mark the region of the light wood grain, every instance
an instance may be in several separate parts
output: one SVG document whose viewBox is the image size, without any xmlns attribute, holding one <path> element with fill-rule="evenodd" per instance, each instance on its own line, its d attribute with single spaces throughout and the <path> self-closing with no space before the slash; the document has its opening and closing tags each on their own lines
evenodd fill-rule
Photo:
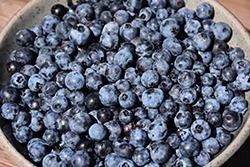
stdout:
<svg viewBox="0 0 250 167">
<path fill-rule="evenodd" d="M 246 28 L 250 29 L 250 0 L 217 0 L 222 4 L 234 14 L 243 24 Z M 20 8 L 26 4 L 30 0 L 0 0 L 0 30 L 2 29 L 7 22 Z M 0 146 L 0 167 L 16 167 L 18 166 L 4 151 Z M 236 156 L 241 156 L 240 153 L 236 153 Z M 244 157 L 244 151 L 242 154 Z M 246 161 L 249 162 L 249 160 Z"/>
</svg>

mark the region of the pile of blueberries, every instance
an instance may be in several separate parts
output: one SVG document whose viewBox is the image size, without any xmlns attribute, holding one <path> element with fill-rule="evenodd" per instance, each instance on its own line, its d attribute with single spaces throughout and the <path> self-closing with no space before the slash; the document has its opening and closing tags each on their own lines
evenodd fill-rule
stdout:
<svg viewBox="0 0 250 167">
<path fill-rule="evenodd" d="M 47 167 L 139 167 L 202 166 L 210 162 L 217 153 L 230 143 L 233 137 L 232 132 L 238 129 L 242 122 L 242 117 L 247 110 L 247 102 L 244 97 L 244 91 L 250 90 L 250 62 L 245 59 L 243 50 L 238 47 L 230 47 L 227 43 L 232 35 L 232 30 L 226 22 L 213 22 L 214 8 L 208 3 L 204 2 L 198 5 L 195 11 L 191 9 L 186 9 L 184 0 L 67 0 L 67 7 L 60 4 L 54 5 L 51 9 L 51 14 L 44 16 L 40 25 L 35 25 L 28 29 L 21 29 L 16 34 L 16 42 L 20 47 L 12 52 L 6 67 L 11 76 L 10 81 L 1 91 L 1 116 L 5 119 L 10 121 L 14 136 L 17 141 L 24 144 L 29 153 L 29 157 L 35 162 Z"/>
</svg>

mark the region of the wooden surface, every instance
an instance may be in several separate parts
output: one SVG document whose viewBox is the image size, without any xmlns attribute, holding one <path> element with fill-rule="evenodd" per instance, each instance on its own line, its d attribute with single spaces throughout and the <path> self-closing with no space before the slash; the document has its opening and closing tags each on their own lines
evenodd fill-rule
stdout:
<svg viewBox="0 0 250 167">
<path fill-rule="evenodd" d="M 250 0 L 217 0 L 222 4 L 228 9 L 242 22 L 244 26 L 250 30 Z M 26 4 L 29 0 L 0 0 L 0 30 L 2 29 L 7 22 L 20 8 Z M 249 139 L 238 152 L 224 165 L 223 166 L 227 167 L 234 166 L 249 167 L 250 165 L 249 164 L 250 160 L 248 160 L 248 155 L 250 147 L 250 144 L 248 144 L 250 141 Z M 17 167 L 16 163 L 6 154 L 2 148 L 0 148 L 0 167 Z"/>
</svg>

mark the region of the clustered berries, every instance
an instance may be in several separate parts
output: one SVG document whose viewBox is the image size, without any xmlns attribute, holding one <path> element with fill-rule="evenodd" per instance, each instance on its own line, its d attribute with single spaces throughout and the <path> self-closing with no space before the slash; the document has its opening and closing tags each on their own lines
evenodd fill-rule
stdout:
<svg viewBox="0 0 250 167">
<path fill-rule="evenodd" d="M 243 50 L 238 47 L 231 47 L 227 45 L 232 35 L 232 30 L 226 22 L 213 22 L 214 8 L 208 3 L 204 2 L 198 5 L 196 11 L 186 8 L 183 0 L 120 0 L 116 1 L 104 0 L 67 0 L 68 8 L 58 3 L 51 8 L 51 14 L 44 16 L 40 25 L 35 25 L 28 29 L 19 30 L 16 34 L 16 42 L 21 47 L 11 53 L 10 60 L 6 65 L 8 73 L 12 74 L 9 82 L 1 91 L 1 116 L 10 122 L 14 138 L 26 148 L 26 156 L 36 164 L 40 163 L 45 167 L 67 166 L 78 167 L 130 167 L 143 166 L 147 167 L 184 166 L 206 165 L 224 147 L 230 144 L 233 137 L 232 132 L 239 128 L 248 105 L 244 97 L 244 91 L 250 90 L 250 62 L 245 59 Z"/>
</svg>

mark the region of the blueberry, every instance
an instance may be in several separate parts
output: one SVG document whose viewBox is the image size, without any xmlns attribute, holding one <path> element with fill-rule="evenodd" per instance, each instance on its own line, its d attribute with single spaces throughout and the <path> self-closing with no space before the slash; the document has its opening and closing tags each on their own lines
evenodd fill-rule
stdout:
<svg viewBox="0 0 250 167">
<path fill-rule="evenodd" d="M 222 117 L 221 113 L 220 113 L 216 111 L 214 113 L 213 111 L 211 112 L 206 113 L 205 117 L 208 122 L 215 127 L 217 127 L 221 126 L 222 122 Z"/>
<path fill-rule="evenodd" d="M 226 68 L 222 70 L 222 77 L 223 81 L 231 82 L 235 80 L 237 76 L 236 70 L 230 67 L 226 67 Z"/>
<path fill-rule="evenodd" d="M 0 92 L 1 99 L 6 102 L 18 102 L 18 101 L 20 98 L 20 94 L 17 89 L 13 88 L 15 87 L 6 86 L 2 88 Z"/>
<path fill-rule="evenodd" d="M 106 166 L 113 167 L 117 167 L 119 163 L 121 160 L 121 158 L 115 153 L 111 153 L 109 154 L 105 157 L 104 164 Z"/>
<path fill-rule="evenodd" d="M 178 107 L 176 103 L 171 99 L 167 99 L 163 101 L 160 106 L 159 111 L 164 115 L 167 117 L 173 117 L 177 111 Z"/>
<path fill-rule="evenodd" d="M 180 102 L 179 95 L 180 97 L 180 92 L 182 89 L 182 87 L 178 84 L 174 84 L 176 85 L 173 85 L 169 92 L 169 94 L 173 99 L 175 101 Z"/>
<path fill-rule="evenodd" d="M 141 18 L 134 18 L 136 19 L 132 20 L 131 25 L 135 27 L 140 28 L 145 27 L 145 24 Z"/>
<path fill-rule="evenodd" d="M 46 128 L 51 129 L 56 129 L 56 123 L 58 119 L 60 116 L 59 114 L 51 111 L 48 111 L 44 116 L 44 124 Z"/>
<path fill-rule="evenodd" d="M 241 118 L 240 114 L 234 111 L 231 111 L 227 109 L 225 109 L 222 114 L 222 127 L 226 130 L 230 132 L 234 131 L 239 128 L 242 122 L 242 118 Z"/>
<path fill-rule="evenodd" d="M 157 31 L 158 31 L 160 26 L 157 19 L 155 18 L 150 19 L 147 23 L 146 26 L 147 27 L 156 32 Z"/>
<path fill-rule="evenodd" d="M 181 142 L 181 140 L 176 133 L 173 133 L 169 136 L 168 136 L 166 141 L 168 142 L 170 146 L 174 149 L 178 148 Z"/>
<path fill-rule="evenodd" d="M 174 122 L 176 127 L 179 128 L 187 128 L 191 125 L 193 121 L 193 117 L 191 113 L 189 111 L 185 111 L 181 110 L 177 112 L 174 118 Z"/>
<path fill-rule="evenodd" d="M 226 89 L 228 88 L 224 86 L 218 86 L 215 90 L 214 95 L 217 100 L 222 104 L 225 105 L 230 103 L 233 97 L 234 96 L 232 91 L 230 89 Z"/>
<path fill-rule="evenodd" d="M 66 110 L 68 106 L 68 101 L 66 97 L 62 96 L 54 96 L 51 100 L 51 108 L 54 112 L 58 113 L 62 113 L 62 112 L 66 111 Z"/>
<path fill-rule="evenodd" d="M 125 0 L 127 1 L 123 1 L 123 5 L 128 11 L 133 12 L 138 12 L 144 5 L 145 1 L 141 0 Z"/>
<path fill-rule="evenodd" d="M 18 49 L 17 49 L 15 53 L 16 54 L 13 54 L 10 56 L 11 60 L 15 61 L 22 64 L 27 64 L 32 63 L 32 62 L 34 59 L 35 55 L 33 51 L 27 47 L 22 47 Z"/>
<path fill-rule="evenodd" d="M 153 65 L 154 61 L 152 58 L 148 57 L 140 57 L 136 62 L 136 69 L 141 73 L 142 73 L 148 70 L 152 70 L 153 69 Z"/>
<path fill-rule="evenodd" d="M 91 118 L 89 114 L 83 111 L 84 112 L 79 112 L 73 115 L 71 119 L 69 119 L 69 126 L 70 130 L 76 134 L 81 134 L 88 131 L 91 125 L 91 122 L 92 124 Z"/>
<path fill-rule="evenodd" d="M 168 1 L 164 0 L 147 0 L 147 2 L 151 9 L 155 10 L 153 11 L 158 11 L 160 9 L 165 8 L 168 3 Z"/>
<path fill-rule="evenodd" d="M 55 144 L 59 141 L 59 133 L 57 131 L 48 129 L 46 130 L 44 131 L 46 132 L 44 132 L 42 137 L 44 141 L 45 141 L 47 145 L 51 146 Z"/>
<path fill-rule="evenodd" d="M 24 46 L 33 45 L 36 37 L 36 34 L 32 31 L 28 29 L 21 29 L 23 30 L 19 30 L 16 34 L 16 43 L 20 46 Z"/>
<path fill-rule="evenodd" d="M 82 88 L 83 88 L 83 87 L 85 84 L 85 80 L 84 76 L 79 72 L 76 71 L 72 72 L 71 72 L 66 75 L 65 80 L 65 84 L 67 87 L 68 88 L 71 90 L 78 90 Z"/>
<path fill-rule="evenodd" d="M 215 155 L 217 152 L 218 154 L 218 152 L 220 148 L 220 146 L 218 142 L 215 138 L 211 137 L 203 141 L 202 142 L 202 146 L 203 150 L 211 155 Z"/>
<path fill-rule="evenodd" d="M 115 105 L 118 101 L 119 92 L 118 91 L 114 86 L 110 85 L 106 85 L 102 87 L 99 91 L 99 96 L 101 103 L 105 106 L 110 106 Z"/>
<path fill-rule="evenodd" d="M 138 34 L 139 31 L 138 30 L 136 26 L 135 28 L 132 24 L 131 26 L 131 23 L 126 23 L 124 24 L 120 27 L 119 34 L 125 41 L 130 41 L 134 39 Z"/>
<path fill-rule="evenodd" d="M 191 88 L 185 88 L 181 90 L 180 93 L 180 101 L 185 104 L 193 104 L 197 99 L 197 91 L 195 89 Z"/>
<path fill-rule="evenodd" d="M 69 9 L 63 5 L 61 4 L 56 4 L 52 6 L 51 9 L 51 13 L 56 15 L 60 18 L 61 18 L 67 13 Z"/>
<path fill-rule="evenodd" d="M 39 48 L 43 47 L 47 45 L 46 38 L 45 36 L 41 35 L 42 36 L 37 36 L 34 41 L 34 47 L 35 45 L 38 49 Z"/>
<path fill-rule="evenodd" d="M 133 153 L 133 149 L 132 145 L 131 145 L 125 141 L 123 140 L 117 139 L 119 140 L 115 140 L 113 143 L 113 147 L 114 151 L 119 157 L 124 158 L 129 158 L 131 157 Z"/>
<path fill-rule="evenodd" d="M 194 164 L 194 162 L 190 159 L 186 157 L 182 156 L 178 158 L 177 159 L 175 163 L 176 164 L 175 167 L 180 166 L 192 167 Z"/>
<path fill-rule="evenodd" d="M 118 34 L 119 34 L 119 32 L 120 28 L 118 23 L 114 21 L 112 21 L 104 25 L 104 27 L 102 29 L 102 34 L 106 33 L 107 32 L 112 32 Z"/>
<path fill-rule="evenodd" d="M 152 42 L 151 44 L 151 42 L 147 40 L 143 40 L 142 42 L 138 43 L 138 45 L 136 45 L 136 49 L 135 50 L 137 55 L 140 56 L 149 56 L 154 52 L 155 48 L 153 44 Z"/>
<path fill-rule="evenodd" d="M 39 25 L 36 24 L 34 25 L 29 29 L 32 31 L 37 35 L 35 36 L 39 36 L 43 35 L 43 28 Z"/>
<path fill-rule="evenodd" d="M 145 105 L 147 107 L 152 108 L 156 108 L 161 105 L 162 102 L 164 98 L 164 94 L 162 90 L 158 88 L 151 88 L 146 90 L 145 90 L 142 95 L 142 101 L 143 105 Z"/>
<path fill-rule="evenodd" d="M 227 41 L 231 38 L 232 33 L 232 29 L 231 28 L 227 23 L 222 22 L 218 22 L 216 23 L 212 26 L 212 30 L 214 34 L 215 38 L 220 40 Z"/>
<path fill-rule="evenodd" d="M 82 105 L 84 102 L 85 94 L 84 96 L 83 92 L 79 91 L 74 91 L 70 93 L 69 98 L 70 102 L 73 106 L 76 105 Z"/>
<path fill-rule="evenodd" d="M 80 23 L 78 24 L 74 27 L 71 28 L 69 32 L 69 38 L 72 43 L 76 45 L 85 45 L 89 40 L 91 32 L 87 26 L 83 24 Z"/>
<path fill-rule="evenodd" d="M 183 71 L 181 71 L 178 76 L 178 82 L 181 86 L 185 87 L 189 87 L 195 84 L 196 80 L 196 74 L 195 76 L 194 72 L 187 70 Z"/>
<path fill-rule="evenodd" d="M 162 121 L 156 121 L 152 122 L 148 129 L 148 136 L 151 141 L 157 141 L 161 140 L 165 138 L 168 132 L 168 128 L 166 124 L 167 123 L 165 123 Z"/>
<path fill-rule="evenodd" d="M 247 74 L 250 72 L 250 65 L 249 61 L 243 58 L 244 59 L 235 59 L 232 64 L 233 65 L 231 65 L 234 70 L 235 70 L 237 74 L 242 74 L 240 73 Z"/>
<path fill-rule="evenodd" d="M 55 77 L 59 70 L 59 69 L 56 63 L 55 63 L 51 61 L 48 61 L 44 63 L 43 64 L 40 69 L 39 74 L 46 80 L 50 80 Z"/>
<path fill-rule="evenodd" d="M 8 73 L 12 74 L 19 71 L 21 69 L 22 65 L 16 61 L 11 61 L 13 60 L 9 61 L 6 65 L 6 69 Z"/>
<path fill-rule="evenodd" d="M 109 82 L 114 82 L 120 79 L 122 74 L 122 70 L 121 67 L 115 64 L 111 64 L 109 67 L 109 69 L 108 69 L 106 77 Z"/>
<path fill-rule="evenodd" d="M 46 38 L 46 41 L 47 45 L 52 47 L 53 48 L 54 48 L 59 45 L 60 45 L 61 41 L 61 37 L 60 39 L 57 34 L 53 32 L 52 32 L 48 34 Z"/>
<path fill-rule="evenodd" d="M 169 37 L 169 36 L 173 37 L 177 35 L 178 34 L 180 30 L 180 26 L 176 19 L 170 18 L 166 18 L 168 19 L 165 19 L 161 22 L 160 27 L 160 33 L 165 37 Z"/>
<path fill-rule="evenodd" d="M 145 108 L 141 107 L 135 107 L 137 108 L 133 109 L 135 121 L 139 121 L 139 120 L 147 118 L 147 112 Z"/>
<path fill-rule="evenodd" d="M 119 41 L 119 37 L 118 34 L 115 33 L 115 32 L 109 31 L 111 32 L 104 32 L 100 37 L 100 41 L 99 41 L 101 44 L 103 49 L 108 50 L 113 50 L 117 48 L 118 46 Z"/>
<path fill-rule="evenodd" d="M 213 86 L 215 82 L 215 80 L 214 75 L 213 75 L 210 73 L 206 73 L 201 76 L 201 81 L 204 86 Z"/>
<path fill-rule="evenodd" d="M 230 61 L 228 58 L 228 56 L 223 52 L 218 52 L 214 57 L 213 62 L 212 60 L 212 64 L 214 68 L 219 70 L 223 69 L 229 65 Z"/>
<path fill-rule="evenodd" d="M 13 134 L 14 134 L 15 139 L 20 143 L 25 143 L 29 141 L 33 136 L 33 132 L 29 127 L 25 126 L 21 126 L 15 129 Z"/>
<path fill-rule="evenodd" d="M 159 73 L 159 75 L 167 75 L 167 74 L 169 71 L 169 65 L 166 61 L 162 59 L 160 59 L 156 60 L 153 64 L 153 69 Z"/>
<path fill-rule="evenodd" d="M 130 89 L 130 85 L 128 81 L 124 79 L 118 79 L 120 80 L 116 81 L 115 86 L 117 89 L 117 91 L 118 89 L 120 93 L 121 91 L 121 93 L 129 90 Z"/>
<path fill-rule="evenodd" d="M 118 100 L 120 105 L 122 106 L 120 107 L 127 108 L 131 108 L 135 105 L 136 101 L 136 96 L 133 92 L 129 91 L 125 91 L 127 92 L 122 92 L 119 96 Z"/>
<path fill-rule="evenodd" d="M 105 54 L 104 56 L 104 51 L 100 48 L 91 50 L 90 51 L 88 54 L 88 57 L 91 62 L 92 60 L 92 64 L 99 64 L 103 62 L 104 60 Z"/>
<path fill-rule="evenodd" d="M 63 161 L 70 162 L 73 155 L 74 155 L 74 151 L 72 149 L 68 148 L 65 148 L 61 150 L 58 155 L 59 155 L 60 159 Z"/>
<path fill-rule="evenodd" d="M 200 144 L 197 140 L 193 138 L 189 138 L 189 139 L 182 141 L 179 147 L 180 151 L 181 154 L 185 157 L 186 157 L 190 158 L 195 156 L 198 155 L 200 148 Z"/>
<path fill-rule="evenodd" d="M 234 84 L 238 87 L 236 88 L 243 91 L 249 90 L 250 89 L 249 78 L 250 78 L 249 75 L 243 74 L 238 74 L 238 77 L 237 75 L 235 82 L 234 80 Z"/>
<path fill-rule="evenodd" d="M 77 6 L 78 6 L 84 2 L 83 0 L 76 1 L 72 0 L 67 0 L 66 2 L 68 7 L 74 10 L 75 10 Z"/>
<path fill-rule="evenodd" d="M 94 147 L 95 153 L 96 154 L 101 158 L 104 158 L 109 154 L 112 152 L 112 146 L 109 140 L 103 140 L 99 142 L 96 142 L 95 145 L 95 149 Z"/>
<path fill-rule="evenodd" d="M 47 154 L 43 159 L 42 162 L 43 167 L 47 167 L 56 166 L 59 164 L 58 157 L 55 153 L 51 153 Z"/>
<path fill-rule="evenodd" d="M 212 98 L 209 98 L 205 100 L 205 104 L 204 109 L 205 112 L 218 111 L 220 110 L 220 104 L 217 100 Z"/>
<path fill-rule="evenodd" d="M 240 96 L 237 96 L 233 98 L 232 99 L 229 104 L 229 109 L 232 111 L 234 111 L 241 114 L 245 114 L 245 113 L 247 110 L 247 102 L 244 98 Z"/>
<path fill-rule="evenodd" d="M 172 155 L 171 150 L 171 148 L 167 142 L 159 141 L 155 142 L 154 142 L 150 144 L 150 151 L 151 159 L 156 163 L 163 163 L 167 161 L 171 156 Z"/>
<path fill-rule="evenodd" d="M 243 59 L 245 54 L 244 53 L 244 52 L 241 48 L 237 47 L 233 47 L 235 48 L 230 48 L 228 52 L 229 56 L 229 58 L 233 61 L 236 59 Z"/>
<path fill-rule="evenodd" d="M 118 167 L 121 167 L 126 166 L 131 167 L 135 167 L 135 165 L 133 161 L 129 159 L 123 159 L 119 162 Z"/>
<path fill-rule="evenodd" d="M 28 144 L 28 153 L 30 158 L 35 162 L 41 162 L 48 152 L 48 149 L 46 145 L 41 142 L 36 142 L 32 143 L 31 141 L 33 140 L 30 140 Z"/>
<path fill-rule="evenodd" d="M 119 120 L 122 124 L 126 124 L 130 122 L 132 122 L 133 118 L 134 115 L 133 115 L 132 111 L 125 109 L 124 109 L 120 111 L 119 116 Z"/>
<path fill-rule="evenodd" d="M 142 74 L 141 81 L 142 85 L 143 85 L 148 88 L 153 87 L 154 87 L 158 84 L 159 80 L 159 76 L 157 72 L 152 70 L 148 70 L 146 71 Z"/>
<path fill-rule="evenodd" d="M 226 50 L 228 47 L 225 41 L 217 39 L 215 39 L 213 45 L 212 53 L 215 54 L 218 52 L 222 51 L 226 51 Z"/>
<path fill-rule="evenodd" d="M 107 130 L 106 130 L 105 126 L 101 125 L 103 124 L 98 124 L 96 123 L 92 125 L 91 125 L 88 131 L 89 136 L 94 140 L 99 141 L 100 141 L 105 138 L 106 134 L 107 134 Z"/>
<path fill-rule="evenodd" d="M 189 37 L 193 37 L 196 33 L 197 34 L 202 31 L 202 27 L 200 22 L 198 20 L 190 19 L 188 20 L 187 21 L 184 27 L 185 34 L 186 33 Z M 204 36 L 200 35 L 199 37 L 202 37 L 203 40 L 208 40 L 207 38 L 209 37 L 202 35 Z M 192 41 L 197 42 L 194 40 L 200 39 L 197 37 Z M 208 42 L 206 41 L 202 42 L 205 44 Z M 203 39 L 204 38 L 206 39 Z"/>
<path fill-rule="evenodd" d="M 56 92 L 58 90 L 58 86 L 57 86 L 56 82 L 52 81 L 47 81 L 44 85 L 41 90 L 42 92 L 43 93 L 49 96 L 53 96 Z"/>
<path fill-rule="evenodd" d="M 160 167 L 160 165 L 159 164 L 152 161 L 151 162 L 145 165 L 145 167 Z"/>
<path fill-rule="evenodd" d="M 216 139 L 219 143 L 221 146 L 225 146 L 229 145 L 230 141 L 231 143 L 232 138 L 231 134 L 227 131 L 221 127 L 217 127 L 219 128 L 216 128 Z"/>
<path fill-rule="evenodd" d="M 168 92 L 171 88 L 173 84 L 172 80 L 168 77 L 166 76 L 161 76 L 161 80 L 158 86 L 158 88 L 162 89 L 163 92 Z"/>
<path fill-rule="evenodd" d="M 185 5 L 185 2 L 182 0 L 170 0 L 169 3 L 170 3 L 170 7 L 176 10 L 180 9 L 181 8 Z"/>
<path fill-rule="evenodd" d="M 207 122 L 203 120 L 195 120 L 192 124 L 190 128 L 193 135 L 197 140 L 201 141 L 207 139 L 211 134 L 211 129 L 208 123 L 209 122 Z"/>
<path fill-rule="evenodd" d="M 114 140 L 118 139 L 121 135 L 122 133 L 122 129 L 119 123 L 115 121 L 111 121 L 104 123 L 104 125 L 107 129 L 109 133 L 109 140 L 113 141 Z"/>
<path fill-rule="evenodd" d="M 29 126 L 34 132 L 38 132 L 44 129 L 44 115 L 40 112 L 37 110 L 30 110 L 30 112 L 29 112 L 31 115 L 31 122 Z"/>
<path fill-rule="evenodd" d="M 113 17 L 113 16 L 110 11 L 106 10 L 104 11 L 102 11 L 100 15 L 100 19 L 105 23 L 107 23 L 111 21 L 112 21 Z"/>
<path fill-rule="evenodd" d="M 66 116 L 67 115 L 64 115 L 60 116 L 60 117 L 56 119 L 55 125 L 56 129 L 60 132 L 65 132 L 69 130 L 70 129 L 69 127 L 69 123 L 70 117 Z"/>
<path fill-rule="evenodd" d="M 93 18 L 94 14 L 93 9 L 90 4 L 85 3 L 81 3 L 83 4 L 78 5 L 75 10 L 75 13 L 77 18 L 79 22 L 84 24 L 88 22 L 87 21 Z"/>
<path fill-rule="evenodd" d="M 129 143 L 135 147 L 137 148 L 142 147 L 146 145 L 148 141 L 148 137 L 146 132 L 144 130 L 137 128 L 135 129 L 133 129 L 130 134 L 130 139 Z"/>
<path fill-rule="evenodd" d="M 62 140 L 60 144 L 60 146 L 66 147 L 68 148 L 75 149 L 76 145 L 80 140 L 80 137 L 78 135 L 71 131 L 69 131 L 64 134 L 62 134 L 61 138 Z"/>
<path fill-rule="evenodd" d="M 30 114 L 25 111 L 21 111 L 17 112 L 14 118 L 14 120 L 12 120 L 11 125 L 13 129 L 15 129 L 19 127 L 28 125 L 29 124 L 31 119 Z"/>
<path fill-rule="evenodd" d="M 88 167 L 90 164 L 90 158 L 89 154 L 85 151 L 79 150 L 80 151 L 76 151 L 71 160 L 72 166 L 79 167 Z"/>
<path fill-rule="evenodd" d="M 193 64 L 192 59 L 188 56 L 184 55 L 180 55 L 178 56 L 177 56 L 174 62 L 174 66 L 177 70 L 181 71 L 191 69 Z"/>
<path fill-rule="evenodd" d="M 205 19 L 212 18 L 214 13 L 214 9 L 213 6 L 208 3 L 204 2 L 202 3 L 201 3 L 197 6 L 196 11 L 196 15 L 201 19 Z"/>
<path fill-rule="evenodd" d="M 211 158 L 210 154 L 205 151 L 201 150 L 199 154 L 199 156 L 198 154 L 195 158 L 194 156 L 194 160 L 198 165 L 203 166 L 209 163 L 211 159 Z"/>
<path fill-rule="evenodd" d="M 45 32 L 48 33 L 54 32 L 57 24 L 60 23 L 60 18 L 56 15 L 52 14 L 50 15 L 45 15 L 47 16 L 43 17 L 42 22 L 42 27 Z"/>
<path fill-rule="evenodd" d="M 203 52 L 208 50 L 212 43 L 211 38 L 204 32 L 199 32 L 201 33 L 194 34 L 193 37 L 193 44 L 195 48 L 199 51 L 203 51 Z"/>
<path fill-rule="evenodd" d="M 133 153 L 132 159 L 135 163 L 135 164 L 139 166 L 143 166 L 144 165 L 150 161 L 150 156 L 149 152 L 146 148 L 142 147 L 139 147 L 134 150 L 134 155 Z"/>
<path fill-rule="evenodd" d="M 98 92 L 94 92 L 89 94 L 85 97 L 84 103 L 87 108 L 91 111 L 92 110 L 98 109 L 102 107 L 102 103 L 100 101 Z"/>
<path fill-rule="evenodd" d="M 124 10 L 119 10 L 114 13 L 114 18 L 115 22 L 116 22 L 120 25 L 124 25 L 122 24 L 129 22 L 130 18 L 130 16 L 128 12 Z"/>
</svg>

